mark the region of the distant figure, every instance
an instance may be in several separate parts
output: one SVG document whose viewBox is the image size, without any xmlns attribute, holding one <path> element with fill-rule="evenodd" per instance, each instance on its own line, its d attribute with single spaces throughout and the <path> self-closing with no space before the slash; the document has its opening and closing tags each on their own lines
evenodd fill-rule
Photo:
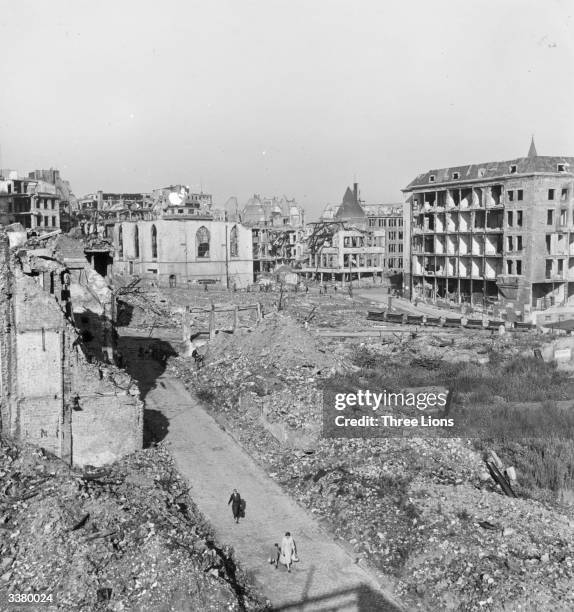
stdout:
<svg viewBox="0 0 574 612">
<path fill-rule="evenodd" d="M 294 540 L 291 535 L 290 532 L 286 532 L 282 540 L 281 545 L 280 558 L 280 562 L 286 566 L 289 574 L 291 570 L 291 565 L 293 561 L 298 560 L 296 550 L 296 546 Z"/>
<path fill-rule="evenodd" d="M 204 285 L 204 291 L 207 292 L 208 290 L 208 286 L 206 282 Z"/>
<path fill-rule="evenodd" d="M 236 523 L 239 523 L 239 521 L 241 510 L 241 504 L 242 500 L 240 495 L 236 488 L 234 489 L 229 499 L 228 504 L 231 504 L 232 514 L 233 512 L 233 517 Z"/>
<path fill-rule="evenodd" d="M 200 369 L 203 364 L 204 360 L 204 356 L 199 353 L 197 349 L 198 348 L 194 348 L 191 355 L 193 357 L 197 369 Z"/>
<path fill-rule="evenodd" d="M 275 569 L 278 569 L 280 556 L 281 556 L 281 551 L 278 543 L 275 543 L 270 557 L 269 558 L 269 563 L 275 565 Z"/>
</svg>

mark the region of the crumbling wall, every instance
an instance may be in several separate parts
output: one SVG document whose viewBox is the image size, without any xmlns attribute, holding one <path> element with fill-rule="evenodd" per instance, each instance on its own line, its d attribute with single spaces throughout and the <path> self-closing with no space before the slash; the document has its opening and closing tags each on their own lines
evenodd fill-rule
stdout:
<svg viewBox="0 0 574 612">
<path fill-rule="evenodd" d="M 71 353 L 69 361 L 70 384 L 72 391 L 72 425 L 73 439 L 72 456 L 74 465 L 103 465 L 143 447 L 143 405 L 139 398 L 139 390 L 134 381 L 122 370 L 110 365 L 89 363 L 79 347 L 75 347 Z"/>
<path fill-rule="evenodd" d="M 0 330 L 0 397 L 2 434 L 37 445 L 76 465 L 102 465 L 141 448 L 143 444 L 143 407 L 135 382 L 124 372 L 114 367 L 90 362 L 74 329 L 63 313 L 55 297 L 24 273 L 16 262 L 11 262 L 4 235 L 0 234 L 0 312 L 2 319 Z"/>
<path fill-rule="evenodd" d="M 9 261 L 10 255 L 8 238 L 5 232 L 0 232 L 0 432 L 4 433 L 10 419 L 11 407 L 11 379 L 10 375 L 11 367 L 11 335 L 12 317 L 10 297 L 10 272 Z"/>
<path fill-rule="evenodd" d="M 91 465 L 98 466 L 115 461 L 119 457 L 132 453 L 142 448 L 143 436 L 143 415 L 142 404 L 137 397 L 127 396 L 93 396 L 80 398 L 78 409 L 72 411 L 73 448 L 72 450 L 73 464 L 78 466 Z"/>
</svg>

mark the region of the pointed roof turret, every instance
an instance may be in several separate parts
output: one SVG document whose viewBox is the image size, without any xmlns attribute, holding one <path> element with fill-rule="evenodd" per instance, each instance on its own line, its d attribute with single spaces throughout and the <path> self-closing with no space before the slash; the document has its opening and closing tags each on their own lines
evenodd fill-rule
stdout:
<svg viewBox="0 0 574 612">
<path fill-rule="evenodd" d="M 353 220 L 362 219 L 366 216 L 358 200 L 358 187 L 355 183 L 355 191 L 352 191 L 348 186 L 344 195 L 342 203 L 339 207 L 335 214 L 335 218 L 338 220 Z"/>
<path fill-rule="evenodd" d="M 529 147 L 528 157 L 531 158 L 537 157 L 537 152 L 534 141 L 534 137 L 532 136 L 531 140 L 530 149 Z"/>
</svg>

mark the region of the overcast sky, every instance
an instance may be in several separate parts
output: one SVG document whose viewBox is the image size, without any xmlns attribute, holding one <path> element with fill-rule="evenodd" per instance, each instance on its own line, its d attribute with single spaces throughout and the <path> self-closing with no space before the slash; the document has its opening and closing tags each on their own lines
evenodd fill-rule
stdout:
<svg viewBox="0 0 574 612">
<path fill-rule="evenodd" d="M 347 186 L 356 179 L 368 203 L 401 201 L 401 190 L 419 173 L 434 168 L 526 156 L 532 132 L 540 155 L 574 155 L 574 0 L 400 0 L 154 0 L 50 0 L 3 2 L 0 24 L 0 167 L 24 170 L 52 166 L 60 168 L 78 196 L 91 191 L 145 191 L 177 182 L 204 189 L 221 205 L 234 194 L 242 203 L 253 193 L 294 197 L 308 209 L 308 218 L 315 218 L 326 203 L 339 203 Z"/>
</svg>

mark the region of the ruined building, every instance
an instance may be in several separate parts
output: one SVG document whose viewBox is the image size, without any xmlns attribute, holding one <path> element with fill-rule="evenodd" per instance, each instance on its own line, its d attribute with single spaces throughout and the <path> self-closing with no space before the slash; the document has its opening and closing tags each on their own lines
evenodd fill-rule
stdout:
<svg viewBox="0 0 574 612">
<path fill-rule="evenodd" d="M 15 223 L 19 223 L 25 228 L 41 233 L 53 231 L 60 228 L 60 199 L 55 185 L 45 180 L 32 178 L 19 178 L 18 173 L 14 171 L 9 171 L 6 177 L 0 175 L 0 225 L 7 225 Z"/>
<path fill-rule="evenodd" d="M 303 237 L 305 224 L 305 216 L 304 209 L 298 205 L 295 199 L 271 197 L 264 197 L 258 194 L 254 194 L 241 209 L 235 197 L 230 198 L 224 206 L 226 219 L 240 222 L 252 230 L 253 277 L 255 281 L 260 274 L 274 271 L 281 265 L 294 266 L 298 265 L 302 259 L 302 250 L 301 241 Z"/>
<path fill-rule="evenodd" d="M 402 277 L 403 269 L 404 232 L 403 209 L 402 202 L 398 204 L 363 204 L 362 208 L 365 212 L 367 219 L 367 225 L 369 228 L 382 230 L 385 234 L 385 254 L 383 260 L 383 268 L 386 274 L 393 276 L 396 275 Z"/>
<path fill-rule="evenodd" d="M 126 221 L 116 224 L 113 231 L 114 258 L 113 269 L 118 274 L 136 275 L 166 286 L 187 286 L 193 284 L 217 284 L 224 287 L 237 288 L 245 287 L 252 282 L 253 268 L 251 230 L 237 223 L 216 221 L 209 217 L 196 215 L 192 218 L 165 218 L 152 221 Z"/>
<path fill-rule="evenodd" d="M 105 347 L 99 346 L 90 348 L 81 340 L 91 326 L 87 317 L 83 331 L 75 325 L 76 317 L 87 314 L 96 297 L 94 283 L 66 267 L 62 260 L 67 256 L 58 257 L 52 246 L 46 246 L 41 239 L 10 249 L 8 235 L 0 232 L 0 426 L 2 436 L 25 441 L 41 447 L 74 465 L 103 465 L 142 447 L 143 409 L 137 386 L 126 373 L 112 365 L 102 353 Z M 92 338 L 106 338 L 107 329 L 94 326 Z M 90 298 L 82 303 L 82 282 Z"/>
<path fill-rule="evenodd" d="M 365 278 L 378 279 L 383 283 L 385 272 L 386 245 L 385 240 L 385 229 L 370 225 L 359 196 L 358 184 L 354 183 L 352 191 L 348 186 L 339 207 L 328 206 L 318 222 L 309 224 L 305 241 L 307 262 L 301 269 L 301 274 L 304 278 L 336 282 L 348 282 L 354 279 L 360 280 Z"/>
<path fill-rule="evenodd" d="M 532 140 L 528 156 L 502 162 L 491 162 L 431 170 L 415 178 L 404 190 L 406 201 L 405 214 L 408 219 L 407 246 L 409 281 L 413 294 L 433 299 L 442 298 L 458 301 L 486 302 L 496 300 L 527 307 L 540 308 L 574 301 L 574 157 L 539 156 Z"/>
</svg>

